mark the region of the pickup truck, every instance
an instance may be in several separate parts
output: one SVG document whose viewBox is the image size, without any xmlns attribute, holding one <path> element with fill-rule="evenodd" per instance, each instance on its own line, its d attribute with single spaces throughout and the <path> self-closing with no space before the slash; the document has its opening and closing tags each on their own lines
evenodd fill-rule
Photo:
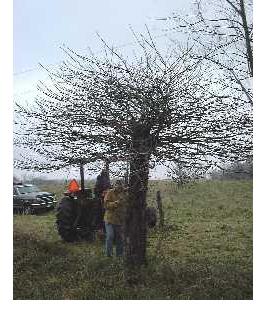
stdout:
<svg viewBox="0 0 264 312">
<path fill-rule="evenodd" d="M 53 210 L 55 207 L 57 202 L 54 193 L 44 192 L 39 189 L 36 185 L 19 183 L 13 185 L 13 212 L 16 214 L 37 214 L 48 211 Z"/>
</svg>

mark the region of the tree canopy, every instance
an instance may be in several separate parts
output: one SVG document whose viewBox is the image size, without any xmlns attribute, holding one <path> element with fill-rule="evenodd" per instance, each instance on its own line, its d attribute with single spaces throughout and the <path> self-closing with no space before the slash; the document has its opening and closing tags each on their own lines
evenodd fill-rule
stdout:
<svg viewBox="0 0 264 312">
<path fill-rule="evenodd" d="M 55 169 L 76 164 L 85 159 L 87 163 L 106 158 L 116 161 L 129 160 L 134 152 L 133 142 L 138 141 L 143 152 L 149 153 L 151 166 L 169 161 L 182 165 L 191 169 L 198 168 L 208 169 L 219 161 L 245 160 L 252 150 L 252 119 L 251 112 L 245 108 L 241 109 L 228 97 L 215 96 L 213 78 L 209 75 L 204 64 L 193 57 L 191 48 L 180 54 L 161 55 L 151 37 L 137 43 L 141 46 L 142 54 L 131 60 L 124 57 L 118 52 L 106 46 L 106 54 L 104 58 L 99 58 L 94 55 L 82 56 L 69 49 L 64 49 L 68 58 L 56 71 L 49 71 L 52 84 L 47 85 L 39 83 L 39 95 L 35 101 L 35 105 L 28 107 L 16 106 L 17 122 L 19 126 L 19 132 L 15 140 L 15 144 L 40 154 L 43 158 L 27 158 L 16 162 L 16 167 L 41 170 Z"/>
</svg>

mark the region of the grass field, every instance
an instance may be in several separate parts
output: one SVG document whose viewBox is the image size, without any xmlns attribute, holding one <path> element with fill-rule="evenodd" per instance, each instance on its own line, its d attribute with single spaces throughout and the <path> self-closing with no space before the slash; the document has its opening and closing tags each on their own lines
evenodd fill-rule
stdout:
<svg viewBox="0 0 264 312">
<path fill-rule="evenodd" d="M 150 231 L 147 250 L 148 256 L 148 266 L 143 269 L 144 283 L 129 288 L 124 282 L 122 260 L 114 258 L 110 260 L 104 256 L 103 250 L 104 244 L 99 239 L 92 243 L 83 242 L 72 244 L 62 242 L 56 231 L 55 225 L 55 212 L 40 216 L 14 216 L 14 299 L 174 299 L 253 299 L 253 291 L 252 192 L 252 181 L 208 181 L 194 184 L 178 190 L 175 185 L 169 182 L 151 182 L 148 198 L 150 207 L 155 205 L 155 193 L 157 189 L 161 190 L 165 215 L 165 226 L 163 230 L 156 228 Z M 46 189 L 57 187 L 58 194 L 63 192 L 63 186 L 48 185 Z"/>
</svg>

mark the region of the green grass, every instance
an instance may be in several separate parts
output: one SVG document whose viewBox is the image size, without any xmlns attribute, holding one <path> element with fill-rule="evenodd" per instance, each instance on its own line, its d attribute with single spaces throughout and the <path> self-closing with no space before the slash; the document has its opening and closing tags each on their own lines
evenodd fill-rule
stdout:
<svg viewBox="0 0 264 312">
<path fill-rule="evenodd" d="M 98 240 L 92 243 L 84 243 L 68 244 L 61 241 L 54 226 L 55 216 L 54 212 L 41 216 L 14 216 L 14 299 L 172 299 L 252 299 L 253 295 L 252 234 L 252 181 L 213 181 L 194 184 L 179 190 L 174 184 L 167 182 L 150 182 L 148 200 L 150 205 L 155 205 L 155 192 L 160 188 L 162 196 L 165 215 L 165 226 L 163 230 L 157 228 L 150 231 L 147 250 L 148 256 L 148 266 L 142 269 L 143 282 L 139 285 L 131 287 L 127 286 L 124 281 L 122 261 L 115 258 L 109 259 L 104 256 L 103 249 L 104 245 L 102 241 Z"/>
</svg>

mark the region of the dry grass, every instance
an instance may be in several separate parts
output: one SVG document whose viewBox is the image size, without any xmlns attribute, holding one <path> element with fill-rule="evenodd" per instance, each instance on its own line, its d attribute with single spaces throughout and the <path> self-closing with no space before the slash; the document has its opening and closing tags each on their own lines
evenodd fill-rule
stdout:
<svg viewBox="0 0 264 312">
<path fill-rule="evenodd" d="M 149 232 L 148 247 L 148 266 L 142 269 L 143 283 L 135 287 L 129 287 L 125 285 L 123 275 L 123 262 L 117 259 L 107 259 L 103 252 L 103 242 L 97 241 L 90 243 L 67 244 L 60 240 L 54 225 L 56 215 L 52 212 L 42 216 L 14 216 L 14 299 L 200 299 L 252 299 L 252 245 L 252 181 L 215 181 L 194 184 L 182 189 L 178 189 L 172 184 L 168 182 L 151 182 L 148 200 L 151 206 L 155 205 L 155 191 L 160 188 L 162 194 L 166 220 L 164 229 L 154 229 Z M 56 186 L 58 194 L 65 187 L 52 185 L 53 191 Z M 51 189 L 51 184 L 46 189 Z"/>
</svg>

